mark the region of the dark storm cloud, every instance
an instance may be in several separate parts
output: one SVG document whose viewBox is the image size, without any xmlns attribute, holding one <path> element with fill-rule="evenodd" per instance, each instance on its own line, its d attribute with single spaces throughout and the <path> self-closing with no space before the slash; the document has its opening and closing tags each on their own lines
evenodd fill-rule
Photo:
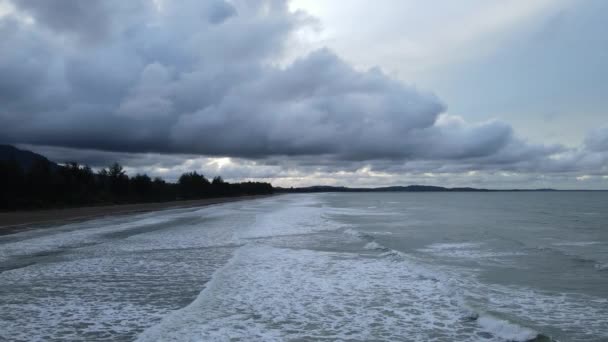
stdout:
<svg viewBox="0 0 608 342">
<path fill-rule="evenodd" d="M 136 167 L 152 166 L 160 168 L 167 168 L 181 164 L 184 160 L 198 157 L 193 155 L 171 154 L 143 153 L 112 152 L 97 150 L 69 148 L 37 145 L 20 144 L 18 147 L 26 150 L 30 150 L 45 156 L 51 161 L 62 164 L 74 162 L 96 168 L 102 168 L 107 167 L 116 162 L 132 167 Z"/>
<path fill-rule="evenodd" d="M 374 161 L 378 169 L 390 170 L 401 167 L 405 161 L 429 160 L 458 167 L 475 163 L 478 167 L 524 168 L 560 151 L 559 147 L 535 146 L 518 139 L 509 125 L 498 121 L 470 124 L 457 117 L 443 114 L 445 106 L 433 95 L 392 79 L 378 69 L 358 71 L 327 49 L 318 50 L 281 67 L 277 64 L 292 33 L 314 21 L 301 12 L 289 12 L 286 2 L 277 0 L 199 1 L 161 1 L 158 10 L 151 1 L 56 1 L 14 0 L 19 13 L 33 17 L 33 25 L 9 15 L 0 19 L 0 97 L 4 104 L 0 111 L 0 141 L 110 151 L 114 159 L 126 158 L 131 153 L 196 154 L 250 158 L 266 163 L 286 163 L 285 156 L 296 156 L 298 165 L 326 165 L 327 169 L 359 168 L 367 161 Z M 88 161 L 95 165 L 109 161 L 96 151 L 98 157 Z M 589 146 L 600 144 L 591 139 Z"/>
</svg>

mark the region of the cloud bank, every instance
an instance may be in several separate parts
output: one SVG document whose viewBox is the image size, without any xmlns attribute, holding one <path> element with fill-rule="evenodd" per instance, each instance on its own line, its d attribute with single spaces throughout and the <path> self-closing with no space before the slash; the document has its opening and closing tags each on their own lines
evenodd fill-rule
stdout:
<svg viewBox="0 0 608 342">
<path fill-rule="evenodd" d="M 67 148 L 71 151 L 88 150 L 115 152 L 114 156 L 130 156 L 145 153 L 177 155 L 239 158 L 243 165 L 280 165 L 279 169 L 266 169 L 265 175 L 312 167 L 329 172 L 366 168 L 380 172 L 401 173 L 417 167 L 416 172 L 487 170 L 509 170 L 523 172 L 565 169 L 566 161 L 587 156 L 587 151 L 603 155 L 606 150 L 606 130 L 592 133 L 579 153 L 560 146 L 533 145 L 517 137 L 510 125 L 499 121 L 472 123 L 446 113 L 446 106 L 435 95 L 391 78 L 379 69 L 358 70 L 325 47 L 286 63 L 280 63 L 294 34 L 315 24 L 315 19 L 302 12 L 289 10 L 287 1 L 278 0 L 136 1 L 11 1 L 13 11 L 0 18 L 0 89 L 0 138 L 3 142 Z M 571 154 L 558 160 L 555 155 Z"/>
</svg>

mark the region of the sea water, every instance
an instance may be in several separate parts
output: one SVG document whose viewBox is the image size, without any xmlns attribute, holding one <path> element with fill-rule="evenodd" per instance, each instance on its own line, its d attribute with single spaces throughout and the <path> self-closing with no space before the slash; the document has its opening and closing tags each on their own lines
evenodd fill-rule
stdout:
<svg viewBox="0 0 608 342">
<path fill-rule="evenodd" d="M 608 341 L 608 192 L 503 192 L 499 193 L 361 193 L 293 194 L 194 209 L 176 209 L 138 215 L 111 217 L 60 226 L 37 229 L 0 237 L 0 340 L 15 341 L 45 340 L 130 341 L 333 341 Z"/>
</svg>

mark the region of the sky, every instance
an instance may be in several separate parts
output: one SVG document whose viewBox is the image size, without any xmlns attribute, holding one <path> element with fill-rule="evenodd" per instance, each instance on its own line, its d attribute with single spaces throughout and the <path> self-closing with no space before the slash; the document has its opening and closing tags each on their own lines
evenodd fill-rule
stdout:
<svg viewBox="0 0 608 342">
<path fill-rule="evenodd" d="M 210 177 L 221 175 L 230 181 L 269 181 L 278 186 L 341 185 L 363 187 L 416 184 L 500 188 L 608 189 L 608 2 L 601 0 L 477 0 L 445 1 L 383 0 L 372 2 L 361 0 L 328 1 L 318 0 L 132 0 L 0 0 L 0 141 L 38 152 L 57 162 L 75 161 L 98 168 L 118 160 L 130 174 L 144 173 L 174 181 L 183 172 L 196 170 Z"/>
</svg>

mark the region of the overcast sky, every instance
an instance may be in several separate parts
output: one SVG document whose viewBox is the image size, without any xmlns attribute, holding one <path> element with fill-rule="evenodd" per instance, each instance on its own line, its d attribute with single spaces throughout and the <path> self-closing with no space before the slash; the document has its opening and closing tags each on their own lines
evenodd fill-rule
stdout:
<svg viewBox="0 0 608 342">
<path fill-rule="evenodd" d="M 469 0 L 455 1 L 383 0 L 372 2 L 361 0 L 205 0 L 166 1 L 162 0 L 0 0 L 0 143 L 10 143 L 39 152 L 58 162 L 73 160 L 97 167 L 119 160 L 132 174 L 142 172 L 172 180 L 184 171 L 197 170 L 211 177 L 220 174 L 230 180 L 265 180 L 281 186 L 324 184 L 363 186 L 419 184 L 505 188 L 608 188 L 608 2 L 601 0 Z"/>
</svg>

